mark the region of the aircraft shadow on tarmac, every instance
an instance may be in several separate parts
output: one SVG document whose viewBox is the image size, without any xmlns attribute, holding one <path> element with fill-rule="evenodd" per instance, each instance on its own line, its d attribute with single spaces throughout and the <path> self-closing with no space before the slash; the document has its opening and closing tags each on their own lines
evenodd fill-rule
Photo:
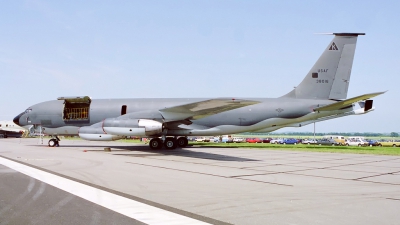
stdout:
<svg viewBox="0 0 400 225">
<path fill-rule="evenodd" d="M 172 155 L 173 156 L 177 156 L 193 158 L 214 160 L 219 161 L 236 161 L 240 162 L 247 161 L 258 161 L 258 160 L 240 157 L 237 157 L 219 154 L 213 153 L 195 151 L 195 149 L 199 149 L 202 147 L 196 147 L 193 151 L 186 148 L 183 149 L 179 148 L 172 150 L 164 150 L 166 149 L 158 150 L 153 150 L 146 146 L 139 146 L 135 145 L 135 146 L 130 145 L 126 146 L 116 146 L 108 145 L 110 146 L 100 145 L 95 146 L 77 145 L 62 145 L 61 148 L 75 147 L 89 147 L 88 152 L 93 151 L 104 151 L 104 148 L 109 148 L 117 154 L 113 155 L 121 155 L 133 157 L 159 156 L 165 155 L 166 156 Z M 130 151 L 145 152 L 150 154 L 126 154 L 120 153 L 123 151 Z M 92 148 L 99 148 L 98 150 Z"/>
</svg>

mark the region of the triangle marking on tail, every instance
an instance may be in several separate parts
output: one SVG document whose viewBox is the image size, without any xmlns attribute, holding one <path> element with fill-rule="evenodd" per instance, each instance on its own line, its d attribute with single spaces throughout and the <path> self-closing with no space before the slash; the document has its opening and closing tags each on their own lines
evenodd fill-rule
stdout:
<svg viewBox="0 0 400 225">
<path fill-rule="evenodd" d="M 332 42 L 331 46 L 330 46 L 329 50 L 334 51 L 338 51 L 338 47 L 336 46 L 335 42 Z"/>
</svg>

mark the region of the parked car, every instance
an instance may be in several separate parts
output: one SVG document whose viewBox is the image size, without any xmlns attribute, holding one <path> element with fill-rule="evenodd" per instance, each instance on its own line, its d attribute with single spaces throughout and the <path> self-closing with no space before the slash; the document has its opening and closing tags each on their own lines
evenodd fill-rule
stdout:
<svg viewBox="0 0 400 225">
<path fill-rule="evenodd" d="M 345 145 L 348 146 L 368 146 L 368 142 L 361 138 L 348 138 L 347 140 L 346 138 Z"/>
<path fill-rule="evenodd" d="M 269 142 L 273 139 L 271 138 L 266 138 L 262 140 L 264 144 L 265 143 L 271 143 Z"/>
<path fill-rule="evenodd" d="M 221 139 L 221 143 L 230 143 L 228 141 L 232 139 L 228 137 L 222 137 Z"/>
<path fill-rule="evenodd" d="M 219 141 L 219 137 L 211 137 L 209 140 L 209 142 L 219 143 L 220 139 Z"/>
<path fill-rule="evenodd" d="M 338 142 L 342 145 L 345 145 L 345 138 L 344 136 L 334 135 L 326 135 L 322 138 L 327 139 L 333 139 Z"/>
<path fill-rule="evenodd" d="M 196 140 L 196 142 L 210 142 L 210 139 L 205 137 L 197 137 Z"/>
<path fill-rule="evenodd" d="M 233 137 L 233 142 L 236 143 L 240 143 L 244 142 L 244 139 L 240 137 L 235 137 L 234 139 Z"/>
<path fill-rule="evenodd" d="M 296 145 L 298 141 L 296 140 L 298 139 L 290 138 L 289 139 L 285 139 L 283 140 L 283 144 L 292 144 Z"/>
<path fill-rule="evenodd" d="M 195 141 L 197 139 L 194 137 L 187 137 L 188 139 L 188 141 Z"/>
<path fill-rule="evenodd" d="M 233 138 L 228 138 L 226 141 L 226 143 L 234 143 Z"/>
<path fill-rule="evenodd" d="M 389 147 L 400 147 L 400 140 L 384 140 L 386 141 L 382 141 L 380 142 L 382 146 Z"/>
<path fill-rule="evenodd" d="M 262 143 L 262 140 L 259 138 L 247 138 L 246 141 L 248 143 Z"/>
<path fill-rule="evenodd" d="M 383 145 L 379 142 L 380 141 L 369 139 L 367 140 L 365 141 L 367 141 L 369 146 L 379 146 L 379 147 Z"/>
<path fill-rule="evenodd" d="M 335 146 L 339 146 L 340 144 L 339 142 L 333 139 L 326 139 L 325 138 L 317 140 L 317 145 L 326 145 Z"/>
<path fill-rule="evenodd" d="M 317 140 L 315 139 L 303 139 L 301 143 L 304 144 L 309 144 L 307 145 L 313 144 L 317 144 Z"/>
<path fill-rule="evenodd" d="M 269 142 L 272 144 L 283 144 L 283 139 L 273 139 Z"/>
</svg>

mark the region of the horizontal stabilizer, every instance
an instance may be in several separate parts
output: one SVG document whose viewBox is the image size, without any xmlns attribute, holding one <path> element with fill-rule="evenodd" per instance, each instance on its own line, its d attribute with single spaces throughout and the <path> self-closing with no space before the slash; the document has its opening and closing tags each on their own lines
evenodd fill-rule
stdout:
<svg viewBox="0 0 400 225">
<path fill-rule="evenodd" d="M 320 107 L 314 109 L 314 111 L 327 111 L 338 110 L 352 105 L 352 104 L 357 102 L 366 100 L 374 97 L 386 93 L 384 92 L 378 92 L 374 93 L 366 94 L 355 97 L 341 101 L 335 103 Z"/>
<path fill-rule="evenodd" d="M 212 99 L 203 101 L 182 105 L 163 109 L 159 110 L 166 122 L 171 121 L 193 119 L 199 119 L 216 114 L 227 111 L 259 103 L 258 101 L 245 100 L 239 99 Z"/>
</svg>

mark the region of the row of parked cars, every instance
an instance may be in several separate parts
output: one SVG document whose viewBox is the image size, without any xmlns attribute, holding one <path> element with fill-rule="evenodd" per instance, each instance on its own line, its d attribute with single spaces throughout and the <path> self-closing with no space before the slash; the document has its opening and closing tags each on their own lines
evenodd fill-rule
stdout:
<svg viewBox="0 0 400 225">
<path fill-rule="evenodd" d="M 202 142 L 213 142 L 236 143 L 260 143 L 283 144 L 292 144 L 294 145 L 299 144 L 318 145 L 341 146 L 373 146 L 396 147 L 400 147 L 400 140 L 378 140 L 366 139 L 362 137 L 351 137 L 345 138 L 342 136 L 324 136 L 323 138 L 317 139 L 306 139 L 284 138 L 259 138 L 225 137 L 218 137 L 212 138 L 202 137 L 192 138 L 191 141 Z"/>
<path fill-rule="evenodd" d="M 383 147 L 381 146 L 388 147 L 400 147 L 400 140 L 381 140 L 365 139 L 361 137 L 348 137 L 350 138 L 343 139 L 329 138 L 325 138 L 317 140 L 309 140 L 307 144 L 329 145 L 338 146 L 357 146 L 361 147 L 370 146 L 376 146 Z"/>
<path fill-rule="evenodd" d="M 370 146 L 377 146 L 382 147 L 380 146 L 389 147 L 400 147 L 400 140 L 380 140 L 366 139 L 358 137 L 352 137 L 344 139 L 330 138 L 328 138 L 324 137 L 326 138 L 316 139 L 309 139 L 297 140 L 297 143 L 293 143 L 295 139 L 293 140 L 289 139 L 277 140 L 273 140 L 269 143 L 289 144 L 298 144 L 298 143 L 311 145 L 320 145 L 341 146 L 357 146 L 361 147 Z"/>
</svg>

